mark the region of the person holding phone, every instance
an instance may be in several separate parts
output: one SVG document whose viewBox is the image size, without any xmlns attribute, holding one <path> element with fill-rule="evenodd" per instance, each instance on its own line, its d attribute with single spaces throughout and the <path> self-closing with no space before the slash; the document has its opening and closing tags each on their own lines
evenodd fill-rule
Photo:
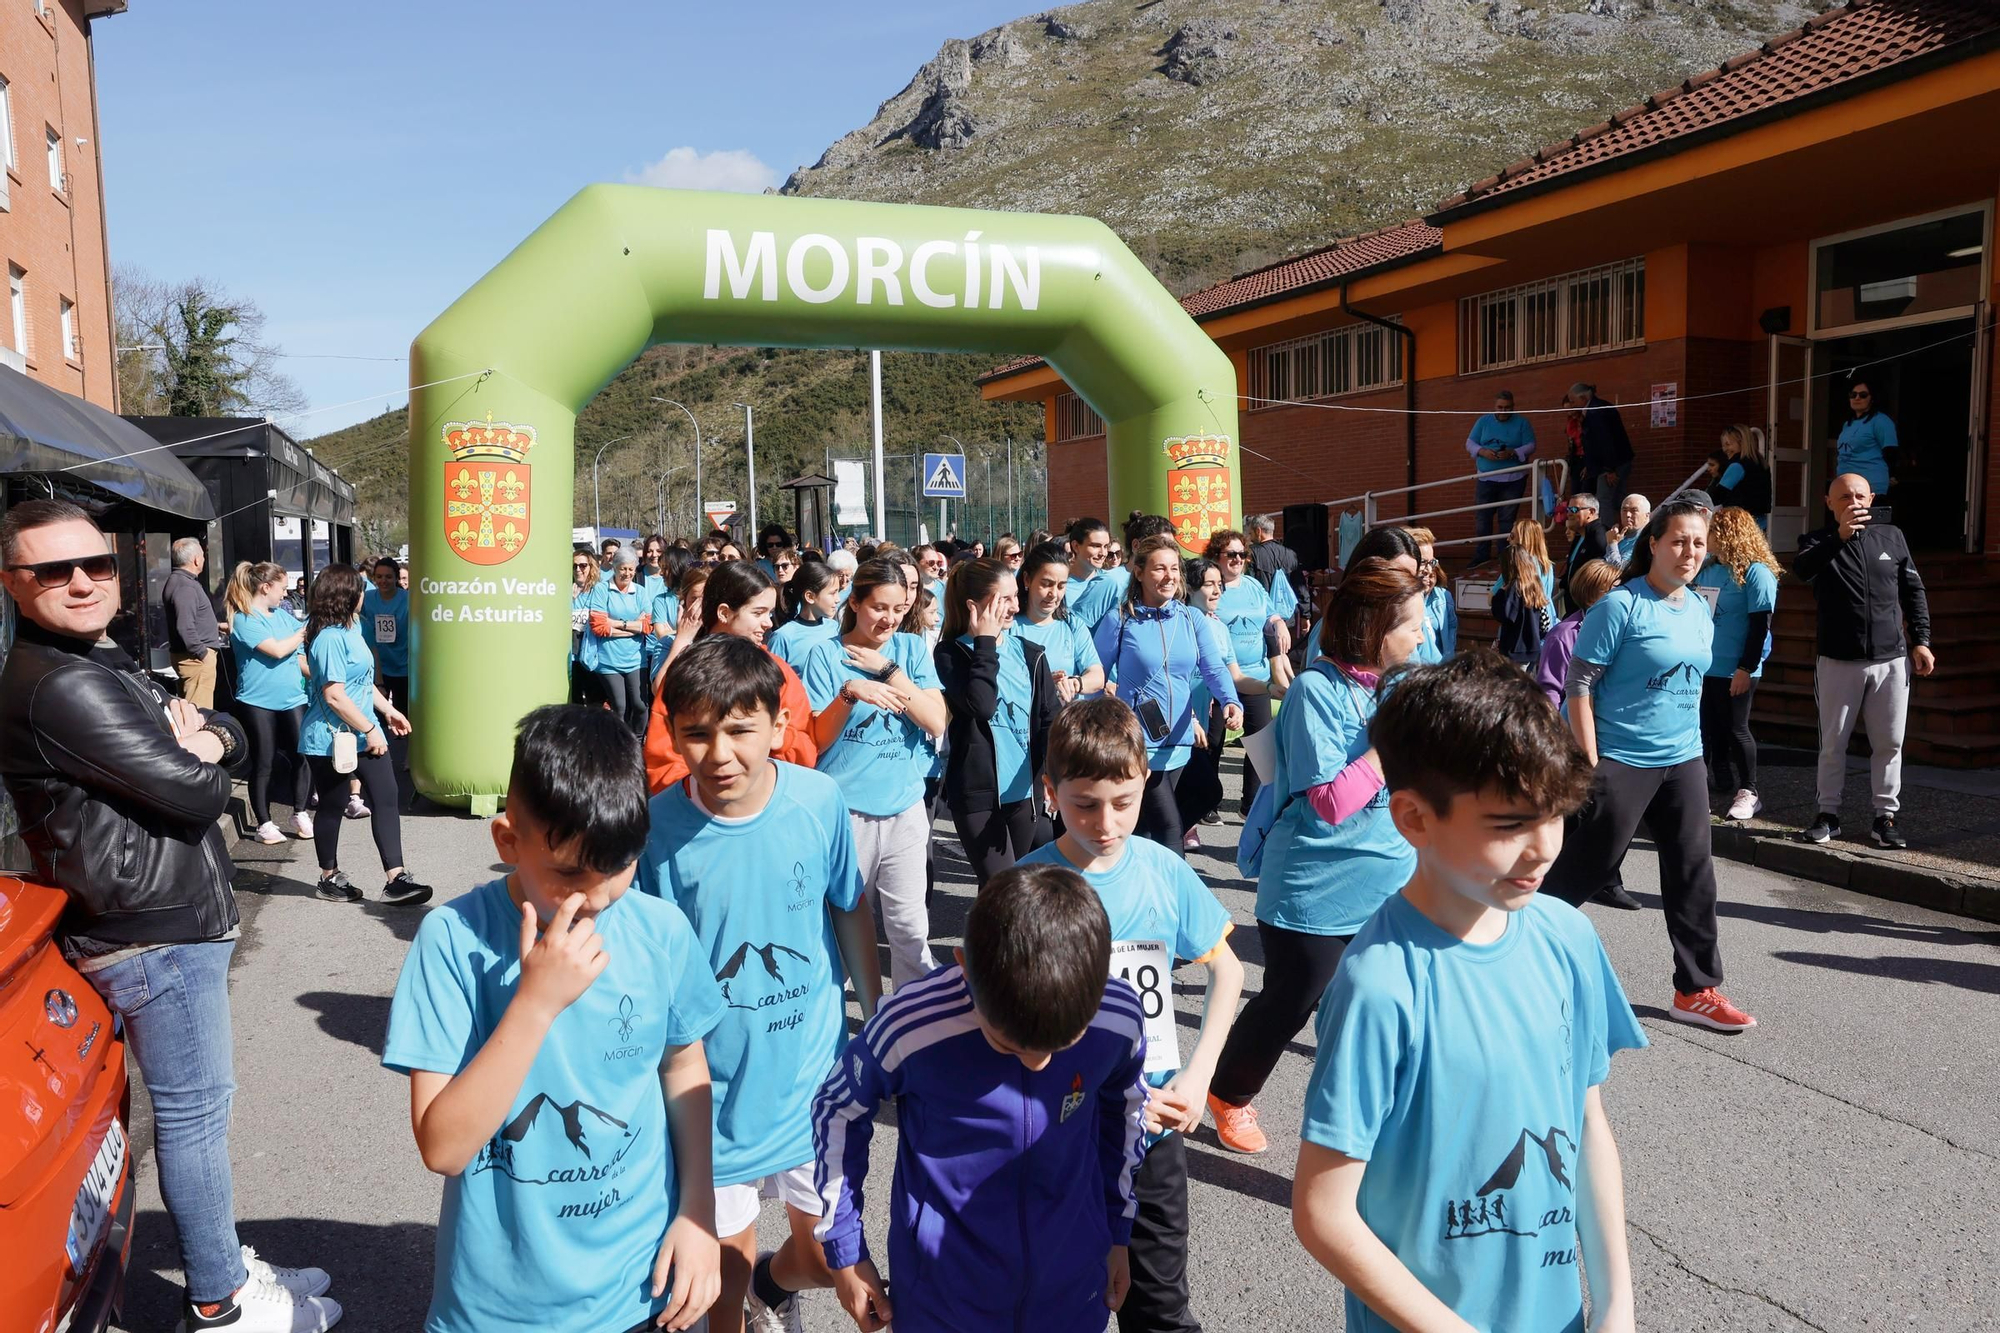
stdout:
<svg viewBox="0 0 2000 1333">
<path fill-rule="evenodd" d="M 1037 794 L 1049 728 L 1061 703 L 1044 649 L 1014 629 L 1018 600 L 1016 578 L 998 559 L 976 559 L 952 565 L 947 583 L 944 619 L 933 659 L 949 714 L 944 789 L 959 839 L 980 885 L 1053 837 L 1053 825 Z"/>
<path fill-rule="evenodd" d="M 409 736 L 410 723 L 377 685 L 375 658 L 367 636 L 358 628 L 363 589 L 361 576 L 353 566 L 336 563 L 319 572 L 311 585 L 304 645 L 311 674 L 298 750 L 306 758 L 321 805 L 326 808 L 345 791 L 351 774 L 362 783 L 371 809 L 371 828 L 386 878 L 381 900 L 392 905 L 418 905 L 430 899 L 432 888 L 415 880 L 403 865 L 397 779 L 388 755 L 388 735 Z M 321 872 L 314 895 L 328 902 L 359 902 L 365 895 L 338 866 L 341 819 L 315 820 L 314 843 Z"/>
<path fill-rule="evenodd" d="M 1181 771 L 1189 761 L 1195 726 L 1192 683 L 1198 673 L 1213 699 L 1221 704 L 1224 730 L 1243 727 L 1244 710 L 1225 655 L 1213 636 L 1203 631 L 1199 613 L 1180 597 L 1182 561 L 1178 538 L 1163 534 L 1141 538 L 1132 545 L 1129 582 L 1122 602 L 1097 627 L 1096 644 L 1108 677 L 1107 689 L 1132 707 L 1147 738 L 1150 773 L 1137 832 L 1181 854 L 1184 837 L 1175 789 Z"/>
</svg>

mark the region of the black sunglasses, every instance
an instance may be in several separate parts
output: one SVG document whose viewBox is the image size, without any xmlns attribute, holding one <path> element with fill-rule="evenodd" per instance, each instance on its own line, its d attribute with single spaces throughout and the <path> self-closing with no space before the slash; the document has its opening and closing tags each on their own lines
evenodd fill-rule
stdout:
<svg viewBox="0 0 2000 1333">
<path fill-rule="evenodd" d="M 9 572 L 31 573 L 40 587 L 47 588 L 61 587 L 70 583 L 76 570 L 81 569 L 88 578 L 95 582 L 110 582 L 117 577 L 116 557 L 108 553 L 74 560 L 57 560 L 28 565 L 8 566 Z"/>
<path fill-rule="evenodd" d="M 1850 392 L 1849 399 L 1866 399 L 1871 397 L 1870 392 L 1863 390 Z"/>
</svg>

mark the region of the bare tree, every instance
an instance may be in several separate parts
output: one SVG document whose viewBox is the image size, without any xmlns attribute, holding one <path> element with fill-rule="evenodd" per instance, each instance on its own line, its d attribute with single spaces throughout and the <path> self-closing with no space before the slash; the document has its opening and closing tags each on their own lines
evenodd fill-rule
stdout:
<svg viewBox="0 0 2000 1333">
<path fill-rule="evenodd" d="M 160 281 L 130 266 L 120 266 L 113 282 L 120 402 L 126 413 L 150 415 L 276 415 L 303 410 L 307 399 L 296 383 L 277 368 L 279 349 L 264 338 L 265 315 L 253 301 L 233 297 L 217 285 L 200 278 L 174 282 Z"/>
</svg>

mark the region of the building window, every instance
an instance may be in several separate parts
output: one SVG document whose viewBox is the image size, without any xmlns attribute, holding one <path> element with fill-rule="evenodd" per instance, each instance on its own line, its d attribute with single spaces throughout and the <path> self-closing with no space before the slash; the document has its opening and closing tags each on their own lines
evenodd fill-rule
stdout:
<svg viewBox="0 0 2000 1333">
<path fill-rule="evenodd" d="M 1460 357 L 1461 374 L 1639 346 L 1644 343 L 1644 260 L 1635 259 L 1461 300 Z"/>
<path fill-rule="evenodd" d="M 1992 231 L 1989 213 L 1984 205 L 1896 222 L 1816 242 L 1813 256 L 1814 296 L 1812 329 L 1815 333 L 1866 326 L 1890 326 L 1972 316 L 1987 285 L 1986 239 Z"/>
<path fill-rule="evenodd" d="M 27 304 L 25 290 L 26 275 L 24 270 L 10 263 L 9 271 L 10 305 L 14 349 L 24 357 L 29 356 Z"/>
<path fill-rule="evenodd" d="M 18 170 L 18 160 L 12 123 L 11 96 L 7 80 L 0 77 L 0 139 L 4 139 L 4 143 L 0 143 L 0 160 L 9 171 Z"/>
<path fill-rule="evenodd" d="M 1090 437 L 1105 434 L 1105 428 L 1102 418 L 1074 393 L 1063 393 L 1056 399 L 1056 440 L 1063 441 Z"/>
<path fill-rule="evenodd" d="M 1337 396 L 1400 384 L 1404 375 L 1402 339 L 1378 325 L 1354 324 L 1311 336 L 1252 349 L 1248 355 L 1248 394 L 1252 410 L 1285 402 Z"/>
<path fill-rule="evenodd" d="M 70 361 L 81 361 L 81 349 L 76 333 L 75 304 L 68 299 L 59 297 L 59 310 L 61 335 L 64 354 Z"/>
<path fill-rule="evenodd" d="M 66 193 L 66 180 L 63 164 L 62 141 L 58 132 L 51 128 L 46 133 L 48 175 L 51 188 L 60 193 Z"/>
</svg>

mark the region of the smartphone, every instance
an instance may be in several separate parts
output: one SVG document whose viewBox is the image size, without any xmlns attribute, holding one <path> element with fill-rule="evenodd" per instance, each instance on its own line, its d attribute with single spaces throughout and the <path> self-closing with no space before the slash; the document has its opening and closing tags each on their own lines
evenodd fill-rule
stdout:
<svg viewBox="0 0 2000 1333">
<path fill-rule="evenodd" d="M 1170 732 L 1166 716 L 1158 700 L 1149 698 L 1140 700 L 1134 710 L 1149 741 L 1155 744 L 1163 742 Z"/>
</svg>

